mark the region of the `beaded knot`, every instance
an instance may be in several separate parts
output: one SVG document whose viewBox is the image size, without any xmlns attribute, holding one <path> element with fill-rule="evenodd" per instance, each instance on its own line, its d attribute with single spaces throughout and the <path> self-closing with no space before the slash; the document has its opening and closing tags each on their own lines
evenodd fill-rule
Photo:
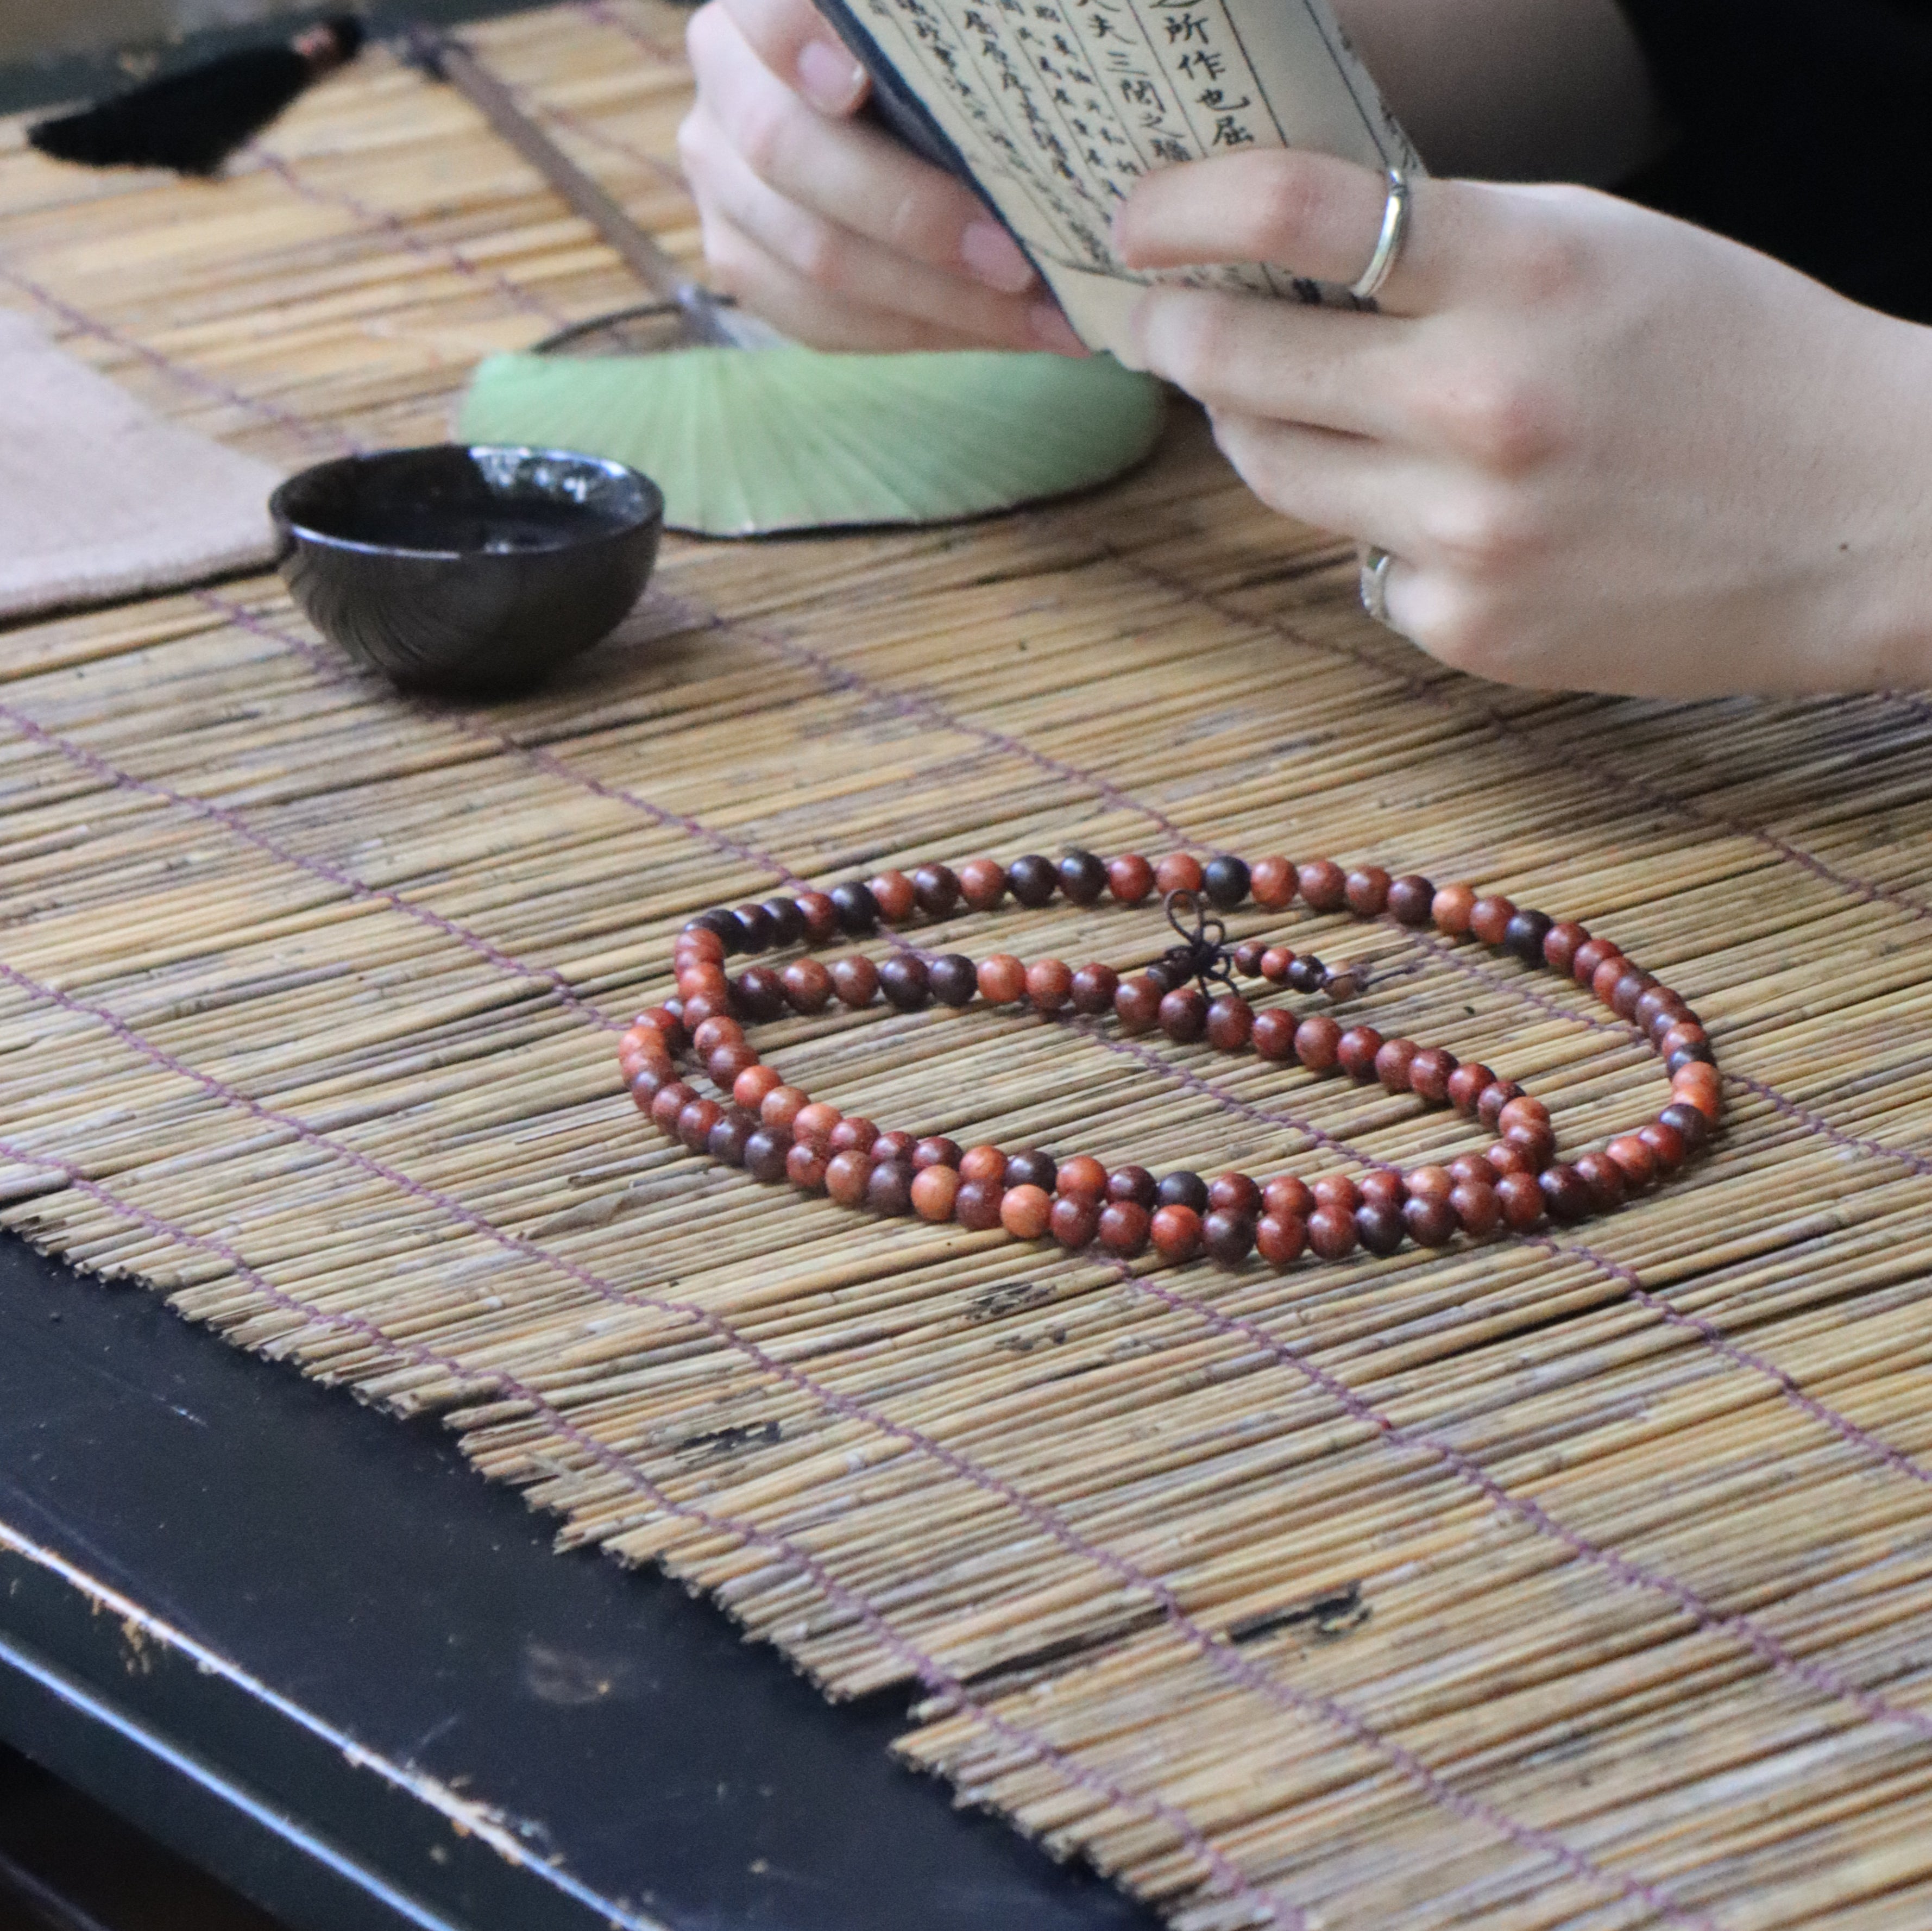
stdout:
<svg viewBox="0 0 1932 1931">
<path fill-rule="evenodd" d="M 1215 984 L 1230 993 L 1236 991 L 1226 921 L 1204 906 L 1200 895 L 1184 887 L 1166 893 L 1162 903 L 1169 924 L 1186 943 L 1163 955 L 1162 962 L 1171 983 L 1178 985 L 1194 978 L 1205 995 Z M 1194 922 L 1191 931 L 1183 919 L 1191 913 Z"/>
</svg>

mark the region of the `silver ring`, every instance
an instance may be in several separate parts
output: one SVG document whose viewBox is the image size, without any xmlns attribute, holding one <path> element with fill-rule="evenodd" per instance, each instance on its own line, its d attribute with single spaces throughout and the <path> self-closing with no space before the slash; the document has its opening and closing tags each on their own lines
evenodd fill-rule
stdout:
<svg viewBox="0 0 1932 1931">
<path fill-rule="evenodd" d="M 1388 579 L 1396 559 L 1392 553 L 1378 547 L 1370 547 L 1360 566 L 1359 578 L 1360 597 L 1364 609 L 1373 620 L 1386 628 L 1393 628 L 1387 605 Z"/>
<path fill-rule="evenodd" d="M 1388 169 L 1388 190 L 1381 229 L 1372 256 L 1361 277 L 1348 287 L 1348 293 L 1359 303 L 1372 303 L 1390 278 L 1401 255 L 1408 229 L 1412 199 L 1412 186 L 1402 171 L 1393 167 Z"/>
</svg>

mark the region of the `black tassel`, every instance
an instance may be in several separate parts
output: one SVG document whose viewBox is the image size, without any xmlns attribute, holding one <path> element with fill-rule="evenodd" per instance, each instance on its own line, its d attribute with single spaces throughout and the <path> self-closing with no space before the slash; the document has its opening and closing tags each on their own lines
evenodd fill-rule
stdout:
<svg viewBox="0 0 1932 1931">
<path fill-rule="evenodd" d="M 231 154 L 283 112 L 308 87 L 351 60 L 364 42 L 363 26 L 355 18 L 341 16 L 310 28 L 286 45 L 230 53 L 71 115 L 38 124 L 28 130 L 31 143 L 50 157 L 94 166 L 160 166 L 200 178 L 215 175 Z"/>
</svg>

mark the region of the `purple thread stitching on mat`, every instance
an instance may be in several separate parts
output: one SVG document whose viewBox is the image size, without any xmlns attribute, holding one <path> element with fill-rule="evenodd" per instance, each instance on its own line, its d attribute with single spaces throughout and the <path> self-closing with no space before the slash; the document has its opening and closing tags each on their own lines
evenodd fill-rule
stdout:
<svg viewBox="0 0 1932 1931">
<path fill-rule="evenodd" d="M 1663 1594 L 1702 1627 L 1732 1633 L 1760 1657 L 1826 1695 L 1850 1702 L 1875 1721 L 1892 1721 L 1932 1738 L 1932 1715 L 1891 1704 L 1819 1666 L 1804 1662 L 1744 1614 L 1722 1615 L 1673 1576 L 1645 1570 L 1559 1522 L 1538 1505 L 1514 1497 L 1460 1449 L 1402 1427 L 1334 1376 L 1246 1321 L 1111 1263 L 1122 1279 L 1177 1311 L 1189 1311 L 1219 1332 L 1240 1333 L 1327 1391 L 1342 1409 L 1387 1439 L 1434 1456 L 1498 1506 L 1626 1583 Z M 222 1101 L 338 1156 L 438 1210 L 506 1250 L 562 1273 L 601 1300 L 686 1315 L 728 1344 L 751 1352 L 758 1345 L 743 1340 L 719 1318 L 700 1306 L 620 1290 L 574 1262 L 499 1227 L 457 1198 L 252 1097 L 219 1077 L 201 1072 L 145 1037 L 108 1009 L 82 1000 L 0 961 L 0 979 L 65 1011 L 96 1021 L 131 1049 Z M 767 1356 L 776 1374 L 802 1373 Z M 825 1389 L 820 1397 L 835 1406 L 849 1399 Z"/>
<path fill-rule="evenodd" d="M 527 103 L 537 113 L 551 120 L 568 132 L 652 173 L 668 184 L 685 191 L 688 187 L 682 173 L 659 157 L 616 137 L 582 116 L 557 104 L 538 99 Z"/>
<path fill-rule="evenodd" d="M 0 1156 L 62 1176 L 67 1184 L 123 1217 L 171 1240 L 215 1256 L 263 1299 L 310 1324 L 358 1335 L 388 1357 L 434 1368 L 459 1381 L 521 1402 L 660 1512 L 724 1532 L 778 1555 L 810 1579 L 824 1597 L 843 1606 L 934 1695 L 970 1714 L 993 1733 L 1054 1767 L 1075 1786 L 1164 1821 L 1222 1882 L 1229 1897 L 1252 1903 L 1270 1924 L 1279 1924 L 1284 1907 L 1305 1931 L 1310 1921 L 1300 1908 L 1270 1900 L 1257 1890 L 1180 1811 L 1162 1800 L 1130 1791 L 1068 1757 L 1036 1733 L 998 1717 L 972 1697 L 963 1683 L 900 1634 L 859 1590 L 838 1581 L 818 1558 L 781 1534 L 673 1499 L 625 1456 L 561 1414 L 542 1395 L 504 1369 L 476 1370 L 420 1343 L 394 1339 L 367 1317 L 324 1312 L 272 1285 L 232 1246 L 216 1237 L 198 1235 L 120 1197 L 68 1164 L 0 1138 Z"/>
<path fill-rule="evenodd" d="M 130 352 L 178 382 L 297 432 L 313 442 L 325 442 L 352 453 L 365 453 L 368 446 L 339 427 L 315 423 L 268 401 L 250 396 L 168 356 L 72 305 L 8 263 L 0 260 L 0 277 L 74 328 Z"/>
<path fill-rule="evenodd" d="M 1708 1925 L 1709 1920 L 1684 1912 L 1649 1881 L 1609 1870 L 1550 1833 L 1518 1822 L 1497 1807 L 1456 1791 L 1414 1753 L 1388 1739 L 1356 1712 L 1335 1699 L 1299 1690 L 1263 1671 L 1192 1616 L 1170 1587 L 1122 1556 L 1087 1539 L 1050 1507 L 914 1426 L 897 1422 L 773 1355 L 702 1305 L 618 1288 L 582 1266 L 499 1227 L 457 1199 L 244 1094 L 229 1083 L 190 1067 L 106 1011 L 50 988 L 37 989 L 62 1008 L 96 1018 L 136 1051 L 224 1101 L 377 1177 L 519 1256 L 562 1273 L 607 1305 L 647 1308 L 689 1321 L 776 1380 L 793 1387 L 831 1413 L 904 1443 L 984 1492 L 1000 1497 L 1041 1534 L 1153 1598 L 1170 1625 L 1216 1670 L 1239 1687 L 1288 1711 L 1324 1720 L 1362 1746 L 1377 1751 L 1439 1807 L 1486 1825 L 1518 1846 L 1557 1860 L 1574 1874 L 1594 1879 L 1678 1922 Z M 28 990 L 38 983 L 2 962 L 0 976 Z M 1391 1435 L 1397 1426 L 1384 1418 L 1373 1424 L 1378 1435 Z M 1142 1286 L 1129 1269 L 1117 1269 L 1126 1282 Z"/>
<path fill-rule="evenodd" d="M 663 828 L 679 829 L 710 847 L 759 868 L 800 891 L 811 888 L 773 854 L 706 826 L 692 816 L 662 806 L 625 787 L 611 785 L 578 770 L 544 748 L 525 744 L 503 731 L 429 704 L 416 701 L 411 706 L 418 714 L 448 724 L 460 733 L 527 761 L 550 774 L 604 799 L 633 808 Z M 196 591 L 196 601 L 254 636 L 293 652 L 332 681 L 354 687 L 364 682 L 345 661 L 291 633 L 280 630 L 230 599 L 212 591 Z"/>
<path fill-rule="evenodd" d="M 1766 1376 L 1796 1405 L 1876 1460 L 1922 1481 L 1932 1479 L 1910 1456 L 1809 1394 L 1775 1363 L 1728 1339 L 1713 1322 L 1678 1310 L 1669 1300 L 1643 1288 L 1635 1271 L 1582 1243 L 1543 1243 L 1547 1252 L 1581 1260 L 1624 1288 L 1666 1324 L 1696 1336 L 1736 1366 Z M 1288 1126 L 1305 1137 L 1372 1165 L 1380 1165 L 1353 1145 L 1298 1117 L 1247 1105 L 1183 1067 L 1095 1031 L 1090 1036 L 1108 1051 L 1132 1054 L 1219 1105 L 1270 1126 Z M 265 638 L 287 646 L 333 676 L 348 676 L 339 663 L 304 640 L 268 625 L 214 592 L 200 592 L 200 598 Z M 530 751 L 502 733 L 456 719 L 458 727 L 507 750 L 535 758 L 567 781 L 584 784 L 652 814 L 661 809 L 630 793 L 613 793 L 548 754 Z M 1480 967 L 1450 949 L 1448 962 L 1501 988 L 1513 987 L 1518 997 L 1544 1012 L 1606 1030 L 1618 1030 L 1548 1001 L 1528 985 L 1486 975 Z M 1857 1142 L 1766 1087 L 1767 1097 L 1808 1121 L 1826 1138 L 1850 1146 L 1880 1151 L 1876 1143 Z M 1118 793 L 1119 807 L 1158 820 L 1180 844 L 1190 842 L 1181 829 L 1125 793 Z M 732 628 L 727 622 L 684 598 L 667 599 L 688 613 L 694 628 Z M 716 844 L 718 836 L 695 820 L 687 820 L 682 828 Z M 1018 739 L 1006 739 L 1000 745 L 1033 761 L 1042 757 Z M 1063 771 L 1097 787 L 1094 775 L 1066 766 Z M 734 846 L 726 847 L 775 867 L 778 861 Z M 1420 942 L 1440 952 L 1440 943 L 1424 934 Z M 1893 1154 L 1913 1165 L 1913 1156 Z"/>
<path fill-rule="evenodd" d="M 389 889 L 370 886 L 326 860 L 306 856 L 254 828 L 239 812 L 128 772 L 92 750 L 43 725 L 9 703 L 0 702 L 0 715 L 24 736 L 85 768 L 112 788 L 144 793 L 218 823 L 281 862 L 342 888 L 358 899 L 379 902 L 455 941 L 512 976 L 549 981 L 566 1003 L 609 1030 L 623 1031 L 623 1022 L 614 1019 L 583 997 L 558 969 L 527 962 L 505 952 L 479 934 Z"/>
<path fill-rule="evenodd" d="M 1917 920 L 1932 919 L 1932 908 L 1904 892 L 1843 871 L 1762 826 L 1670 792 L 1651 781 L 1627 773 L 1591 755 L 1580 740 L 1548 727 L 1520 723 L 1491 704 L 1462 702 L 1445 685 L 1413 676 L 1390 665 L 1365 648 L 1304 635 L 1272 614 L 1250 612 L 1094 538 L 1097 550 L 1110 562 L 1223 618 L 1264 629 L 1288 641 L 1354 662 L 1451 715 L 1481 722 L 1497 734 L 1530 745 L 1557 768 L 1583 771 L 1651 805 L 1750 840 L 1820 880 L 1868 903 L 1887 902 Z"/>
<path fill-rule="evenodd" d="M 298 196 L 315 205 L 336 208 L 365 223 L 381 227 L 420 259 L 445 261 L 466 280 L 497 289 L 518 307 L 558 328 L 567 325 L 570 318 L 497 271 L 474 263 L 454 242 L 428 243 L 414 233 L 405 221 L 393 213 L 376 208 L 346 191 L 323 188 L 304 178 L 286 159 L 258 143 L 249 150 L 268 172 L 273 173 Z"/>
</svg>

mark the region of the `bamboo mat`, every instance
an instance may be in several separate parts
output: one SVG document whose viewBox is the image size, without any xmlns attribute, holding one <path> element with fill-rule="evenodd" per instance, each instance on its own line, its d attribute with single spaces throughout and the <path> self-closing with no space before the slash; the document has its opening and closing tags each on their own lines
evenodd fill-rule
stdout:
<svg viewBox="0 0 1932 1931">
<path fill-rule="evenodd" d="M 628 627 L 546 696 L 484 712 L 401 701 L 320 645 L 271 578 L 0 634 L 0 1186 L 9 1222 L 84 1267 L 147 1280 L 186 1315 L 400 1412 L 443 1412 L 478 1465 L 558 1516 L 562 1540 L 666 1566 L 842 1696 L 903 1685 L 918 1701 L 902 1750 L 1062 1853 L 1085 1855 L 1185 1927 L 1820 1927 L 1916 1931 L 1932 1923 L 1932 703 L 1901 693 L 1835 703 L 1670 705 L 1526 696 L 1454 676 L 1364 622 L 1346 557 L 1255 507 L 1184 415 L 1154 466 L 1104 496 L 969 529 L 737 548 L 676 544 Z M 875 1223 L 669 1150 L 620 1090 L 616 1031 L 665 989 L 669 936 L 697 909 L 906 860 L 1066 847 L 1324 854 L 1481 881 L 1606 931 L 1688 995 L 1714 1030 L 1734 1111 L 1718 1154 L 1640 1205 L 1549 1240 L 1292 1272 L 1115 1266 L 908 1222 Z M 634 297 L 623 273 L 456 100 L 377 58 L 312 97 L 219 187 L 56 171 L 0 129 L 0 294 L 156 406 L 278 462 L 436 436 L 473 360 Z M 769 1036 L 788 1075 L 885 1123 L 1166 1166 L 1412 1160 L 1463 1143 L 1414 1104 L 1246 1061 L 974 1012 L 801 1023 Z M 1654 1108 L 1661 1078 L 1629 1033 L 1544 976 L 1393 929 L 1290 919 L 1291 943 L 1368 961 L 1373 1022 L 1490 1061 L 1550 1100 L 1571 1146 Z M 493 25 L 478 43 L 577 154 L 686 253 L 696 242 L 674 172 L 678 22 L 649 0 L 613 0 Z M 1156 916 L 1059 908 L 958 925 L 965 949 L 1144 960 L 1162 948 Z"/>
</svg>

